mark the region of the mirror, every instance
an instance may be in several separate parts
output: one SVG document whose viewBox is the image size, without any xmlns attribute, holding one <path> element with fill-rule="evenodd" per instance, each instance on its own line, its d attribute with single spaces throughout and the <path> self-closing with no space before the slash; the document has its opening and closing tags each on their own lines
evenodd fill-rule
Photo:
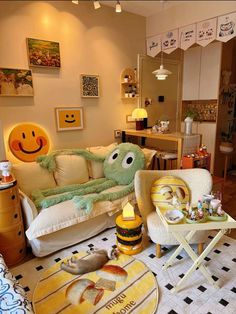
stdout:
<svg viewBox="0 0 236 314">
<path fill-rule="evenodd" d="M 170 121 L 169 128 L 169 132 L 176 132 L 180 130 L 180 98 L 181 94 L 180 90 L 181 86 L 181 61 L 169 59 L 164 53 L 163 62 L 165 68 L 173 73 L 164 80 L 157 80 L 155 76 L 152 72 L 160 67 L 161 62 L 161 58 L 153 58 L 146 55 L 138 55 L 138 78 L 139 80 L 140 106 L 146 109 L 148 114 L 148 127 L 152 127 L 153 125 L 157 124 L 158 120 L 163 120 L 167 119 Z M 149 99 L 151 99 L 151 104 L 147 104 Z"/>
</svg>

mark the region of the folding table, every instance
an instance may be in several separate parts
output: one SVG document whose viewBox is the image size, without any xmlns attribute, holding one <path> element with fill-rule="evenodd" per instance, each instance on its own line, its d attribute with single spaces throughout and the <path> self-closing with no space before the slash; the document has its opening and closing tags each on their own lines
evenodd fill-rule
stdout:
<svg viewBox="0 0 236 314">
<path fill-rule="evenodd" d="M 230 229 L 236 228 L 236 222 L 231 216 L 227 214 L 227 219 L 224 221 L 210 221 L 199 223 L 195 223 L 191 224 L 186 222 L 184 217 L 181 223 L 175 224 L 169 224 L 166 220 L 164 215 L 166 210 L 157 208 L 156 206 L 156 210 L 161 220 L 168 232 L 170 231 L 180 245 L 178 247 L 172 255 L 164 265 L 162 270 L 165 270 L 172 265 L 177 255 L 184 249 L 189 256 L 193 261 L 193 264 L 182 278 L 177 284 L 171 291 L 176 292 L 180 290 L 182 286 L 186 279 L 190 277 L 193 272 L 198 268 L 206 278 L 210 284 L 212 284 L 216 289 L 218 286 L 212 278 L 211 275 L 206 268 L 202 263 L 204 259 L 210 252 L 218 242 L 225 233 Z M 194 251 L 189 244 L 190 239 L 192 238 L 195 233 L 201 230 L 213 230 L 215 229 L 219 230 L 212 240 L 207 246 L 203 252 L 198 256 Z M 183 236 L 183 231 L 188 231 L 187 235 Z"/>
</svg>

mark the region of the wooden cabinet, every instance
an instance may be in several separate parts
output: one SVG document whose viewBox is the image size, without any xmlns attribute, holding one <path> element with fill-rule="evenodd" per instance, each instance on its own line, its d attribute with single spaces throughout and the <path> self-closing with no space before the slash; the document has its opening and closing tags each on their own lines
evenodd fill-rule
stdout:
<svg viewBox="0 0 236 314">
<path fill-rule="evenodd" d="M 199 46 L 189 49 L 184 52 L 183 73 L 183 100 L 203 100 L 218 99 L 220 77 L 221 61 L 221 57 L 222 43 L 218 42 L 214 42 L 205 47 L 201 47 Z"/>
<path fill-rule="evenodd" d="M 138 84 L 136 74 L 136 70 L 131 68 L 125 68 L 122 72 L 120 77 L 121 89 L 121 99 L 125 99 L 129 100 L 130 99 L 134 99 L 138 97 Z"/>
<path fill-rule="evenodd" d="M 11 266 L 19 262 L 25 257 L 26 251 L 24 228 L 21 211 L 20 200 L 16 180 L 11 187 L 5 187 L 1 186 L 0 193 L 0 253 L 3 255 L 7 265 Z"/>
</svg>

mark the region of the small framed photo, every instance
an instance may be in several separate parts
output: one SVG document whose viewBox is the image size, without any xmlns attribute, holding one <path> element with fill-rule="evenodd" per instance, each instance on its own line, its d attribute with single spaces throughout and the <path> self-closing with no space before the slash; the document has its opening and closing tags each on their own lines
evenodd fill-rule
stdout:
<svg viewBox="0 0 236 314">
<path fill-rule="evenodd" d="M 99 88 L 99 76 L 97 75 L 91 75 L 81 74 L 81 97 L 86 98 L 98 98 L 100 93 Z"/>
<path fill-rule="evenodd" d="M 135 123 L 136 121 L 133 117 L 132 119 L 132 114 L 128 114 L 130 115 L 126 115 L 126 123 Z"/>
<path fill-rule="evenodd" d="M 60 68 L 61 64 L 60 57 L 60 52 L 59 43 L 57 42 L 50 41 L 31 38 L 27 38 L 26 40 L 27 44 L 28 56 L 29 66 L 32 67 L 43 67 Z"/>
<path fill-rule="evenodd" d="M 32 74 L 31 70 L 25 69 L 0 68 L 0 96 L 33 96 L 34 94 L 33 87 Z"/>
<path fill-rule="evenodd" d="M 57 131 L 63 131 L 80 130 L 84 128 L 83 119 L 83 108 L 81 107 L 59 107 L 55 108 L 56 119 Z"/>
</svg>

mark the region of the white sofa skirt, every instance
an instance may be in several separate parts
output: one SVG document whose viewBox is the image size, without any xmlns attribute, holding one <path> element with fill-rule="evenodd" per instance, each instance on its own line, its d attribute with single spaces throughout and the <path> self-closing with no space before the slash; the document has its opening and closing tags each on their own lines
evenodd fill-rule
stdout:
<svg viewBox="0 0 236 314">
<path fill-rule="evenodd" d="M 115 218 L 122 212 L 120 211 L 110 217 L 108 214 L 103 214 L 90 219 L 86 221 L 80 223 L 60 230 L 38 238 L 34 239 L 29 242 L 32 248 L 32 251 L 35 256 L 41 257 L 45 256 L 54 252 L 83 241 L 96 235 L 104 230 L 115 226 Z"/>
</svg>

